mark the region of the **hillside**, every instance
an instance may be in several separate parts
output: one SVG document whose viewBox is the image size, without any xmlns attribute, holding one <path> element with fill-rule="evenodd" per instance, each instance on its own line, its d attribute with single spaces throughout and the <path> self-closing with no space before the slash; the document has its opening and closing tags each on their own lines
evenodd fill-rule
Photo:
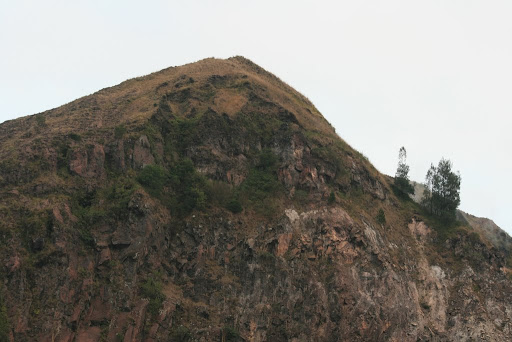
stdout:
<svg viewBox="0 0 512 342">
<path fill-rule="evenodd" d="M 458 220 L 467 226 L 471 227 L 471 230 L 478 234 L 480 239 L 485 242 L 487 245 L 497 249 L 508 259 L 512 257 L 512 238 L 502 229 L 494 223 L 491 219 L 479 217 L 469 214 L 461 210 L 457 210 L 456 215 Z M 411 198 L 417 203 L 421 203 L 421 201 L 425 187 L 422 183 L 412 182 L 415 191 Z M 509 265 L 512 259 L 508 260 Z"/>
<path fill-rule="evenodd" d="M 512 340 L 512 281 L 506 273 L 506 248 L 500 250 L 476 232 L 473 223 L 446 226 L 425 215 L 415 202 L 394 196 L 391 179 L 379 173 L 363 156 L 344 142 L 308 99 L 243 56 L 224 60 L 208 59 L 133 79 L 49 111 L 0 124 L 0 278 L 0 340 L 31 341 L 501 341 Z"/>
</svg>

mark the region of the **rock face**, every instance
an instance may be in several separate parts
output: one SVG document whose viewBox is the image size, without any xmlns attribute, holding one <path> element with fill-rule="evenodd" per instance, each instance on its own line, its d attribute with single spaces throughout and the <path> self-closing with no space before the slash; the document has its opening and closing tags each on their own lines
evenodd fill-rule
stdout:
<svg viewBox="0 0 512 342">
<path fill-rule="evenodd" d="M 1 271 L 0 304 L 8 314 L 0 317 L 0 340 L 31 341 L 485 341 L 510 341 L 512 337 L 512 286 L 505 257 L 509 247 L 497 248 L 468 224 L 453 228 L 431 224 L 416 204 L 395 197 L 391 189 L 392 180 L 378 173 L 362 155 L 343 142 L 308 100 L 269 73 L 242 57 L 225 60 L 210 59 L 131 80 L 43 114 L 45 121 L 29 116 L 0 124 L 0 245 Z M 379 211 L 385 212 L 385 220 L 377 219 Z"/>
</svg>

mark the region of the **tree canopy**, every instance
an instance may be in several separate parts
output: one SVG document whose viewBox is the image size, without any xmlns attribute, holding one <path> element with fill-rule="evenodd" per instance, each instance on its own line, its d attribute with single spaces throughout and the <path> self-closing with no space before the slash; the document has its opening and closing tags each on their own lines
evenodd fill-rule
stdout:
<svg viewBox="0 0 512 342">
<path fill-rule="evenodd" d="M 410 169 L 406 162 L 407 155 L 405 147 L 401 147 L 399 151 L 399 158 L 397 170 L 395 176 L 394 184 L 397 189 L 404 195 L 414 194 L 414 187 L 410 183 L 408 174 Z"/>
<path fill-rule="evenodd" d="M 450 160 L 442 158 L 436 168 L 432 163 L 426 175 L 425 188 L 422 201 L 423 204 L 430 213 L 444 219 L 454 219 L 456 214 L 456 210 L 460 203 L 460 188 L 461 178 L 460 174 L 452 171 L 452 164 Z"/>
</svg>

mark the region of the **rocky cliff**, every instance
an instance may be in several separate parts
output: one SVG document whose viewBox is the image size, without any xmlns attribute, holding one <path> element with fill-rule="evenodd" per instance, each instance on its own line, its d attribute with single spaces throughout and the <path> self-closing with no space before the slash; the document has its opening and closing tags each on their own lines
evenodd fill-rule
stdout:
<svg viewBox="0 0 512 342">
<path fill-rule="evenodd" d="M 0 310 L 0 338 L 16 341 L 449 341 L 508 341 L 512 339 L 512 281 L 508 278 L 504 254 L 467 224 L 446 226 L 425 215 L 416 203 L 394 196 L 391 179 L 379 173 L 365 158 L 341 139 L 308 99 L 247 59 L 236 57 L 225 60 L 209 59 L 131 80 L 49 111 L 0 124 Z"/>
</svg>

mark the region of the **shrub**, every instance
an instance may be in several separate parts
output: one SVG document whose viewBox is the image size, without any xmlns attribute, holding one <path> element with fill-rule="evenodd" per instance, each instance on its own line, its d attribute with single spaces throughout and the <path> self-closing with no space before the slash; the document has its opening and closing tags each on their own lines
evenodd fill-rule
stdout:
<svg viewBox="0 0 512 342">
<path fill-rule="evenodd" d="M 170 337 L 170 341 L 177 342 L 186 342 L 191 341 L 192 337 L 190 330 L 186 327 L 182 325 L 181 325 L 172 331 Z"/>
<path fill-rule="evenodd" d="M 309 195 L 308 191 L 300 189 L 297 189 L 294 194 L 293 199 L 297 201 L 298 203 L 302 204 L 306 203 Z"/>
<path fill-rule="evenodd" d="M 277 158 L 275 154 L 269 149 L 263 149 L 260 154 L 259 159 L 259 161 L 257 165 L 258 169 L 266 170 L 271 169 L 272 169 L 276 166 L 277 162 Z"/>
<path fill-rule="evenodd" d="M 46 126 L 46 120 L 44 115 L 40 114 L 36 115 L 35 117 L 37 125 L 42 127 Z"/>
<path fill-rule="evenodd" d="M 175 212 L 179 216 L 186 216 L 195 209 L 201 209 L 206 206 L 207 198 L 205 193 L 206 183 L 203 177 L 195 170 L 193 162 L 189 159 L 182 159 L 172 170 L 170 176 L 170 182 L 172 190 L 174 194 L 173 199 L 171 199 L 172 206 Z"/>
<path fill-rule="evenodd" d="M 155 195 L 159 195 L 162 189 L 166 183 L 168 179 L 168 175 L 166 170 L 162 167 L 158 165 L 146 165 L 139 174 L 137 181 L 147 189 Z"/>
<path fill-rule="evenodd" d="M 120 139 L 123 137 L 126 132 L 126 127 L 123 125 L 118 125 L 120 126 L 116 126 L 114 130 L 114 134 L 115 138 Z"/>
<path fill-rule="evenodd" d="M 268 218 L 274 216 L 277 211 L 278 202 L 275 196 L 282 187 L 277 177 L 277 157 L 268 149 L 264 149 L 257 157 L 257 162 L 255 166 L 249 170 L 249 174 L 240 187 L 240 198 L 245 205 L 249 205 L 258 213 Z"/>
<path fill-rule="evenodd" d="M 72 199 L 72 208 L 74 215 L 78 217 L 80 221 L 84 223 L 84 226 L 88 227 L 96 223 L 104 217 L 107 216 L 107 211 L 105 206 L 100 206 L 96 205 L 98 202 L 97 198 L 98 194 L 96 191 L 89 191 L 87 192 L 77 192 Z"/>
<path fill-rule="evenodd" d="M 83 227 L 78 230 L 80 238 L 85 245 L 89 247 L 94 247 L 95 245 L 95 241 L 93 236 L 88 228 Z"/>
<path fill-rule="evenodd" d="M 114 184 L 107 188 L 104 192 L 103 196 L 107 199 L 110 204 L 110 208 L 112 213 L 118 216 L 124 215 L 132 196 L 137 186 L 133 180 L 129 178 L 117 178 Z"/>
<path fill-rule="evenodd" d="M 212 205 L 225 208 L 229 210 L 234 213 L 240 213 L 243 209 L 242 205 L 238 198 L 238 191 L 226 182 L 218 181 L 208 181 L 206 184 L 207 188 L 205 189 L 207 197 Z"/>
<path fill-rule="evenodd" d="M 61 177 L 65 178 L 70 175 L 69 168 L 69 161 L 72 150 L 69 145 L 69 142 L 56 140 L 51 145 L 55 147 L 57 154 L 57 174 Z"/>
<path fill-rule="evenodd" d="M 244 183 L 244 186 L 247 190 L 251 199 L 259 200 L 264 198 L 271 194 L 276 189 L 278 185 L 278 181 L 273 173 L 266 170 L 252 169 Z"/>
<path fill-rule="evenodd" d="M 227 203 L 226 208 L 229 210 L 233 213 L 238 213 L 242 212 L 243 209 L 241 203 L 237 200 L 239 199 L 232 199 Z"/>
<path fill-rule="evenodd" d="M 276 259 L 274 255 L 274 254 L 271 253 L 267 251 L 261 251 L 259 254 L 260 259 L 263 264 L 270 265 L 274 263 Z"/>
<path fill-rule="evenodd" d="M 147 279 L 140 287 L 141 295 L 149 300 L 148 307 L 148 311 L 152 316 L 156 316 L 161 308 L 164 300 L 165 300 L 165 296 L 162 292 L 162 286 L 161 282 L 155 279 L 155 275 Z"/>
<path fill-rule="evenodd" d="M 507 268 L 512 268 L 512 255 L 508 255 L 505 260 L 505 265 L 506 263 Z M 511 274 L 512 276 L 512 273 Z"/>
<path fill-rule="evenodd" d="M 376 219 L 379 224 L 384 225 L 386 223 L 386 219 L 384 211 L 381 209 L 379 209 Z"/>
<path fill-rule="evenodd" d="M 208 195 L 214 205 L 222 206 L 226 206 L 230 201 L 233 197 L 232 192 L 232 187 L 228 184 L 224 182 L 220 181 L 211 181 L 207 183 L 208 187 L 207 191 Z"/>
<path fill-rule="evenodd" d="M 79 134 L 73 133 L 71 133 L 67 136 L 71 139 L 78 142 L 81 141 L 81 136 Z"/>
<path fill-rule="evenodd" d="M 229 342 L 233 342 L 238 340 L 240 336 L 239 332 L 237 330 L 230 326 L 225 326 L 222 331 L 223 337 L 224 338 L 223 341 Z"/>
<path fill-rule="evenodd" d="M 248 196 L 250 200 L 257 201 L 261 201 L 276 191 L 279 186 L 279 183 L 277 177 L 277 157 L 268 149 L 263 149 L 258 157 L 258 162 L 255 167 L 251 169 L 247 177 L 242 186 L 244 191 Z"/>
<path fill-rule="evenodd" d="M 335 203 L 336 199 L 335 194 L 332 190 L 328 198 L 328 204 L 332 204 Z"/>
<path fill-rule="evenodd" d="M 468 235 L 469 241 L 473 244 L 482 244 L 481 238 L 477 232 L 472 232 Z"/>
<path fill-rule="evenodd" d="M 193 144 L 193 142 L 197 139 L 199 135 L 198 128 L 198 118 L 176 118 L 165 123 L 165 130 L 169 132 L 165 137 L 166 145 L 166 154 L 170 154 L 173 152 L 177 152 L 181 155 L 184 155 L 185 149 Z"/>
</svg>

